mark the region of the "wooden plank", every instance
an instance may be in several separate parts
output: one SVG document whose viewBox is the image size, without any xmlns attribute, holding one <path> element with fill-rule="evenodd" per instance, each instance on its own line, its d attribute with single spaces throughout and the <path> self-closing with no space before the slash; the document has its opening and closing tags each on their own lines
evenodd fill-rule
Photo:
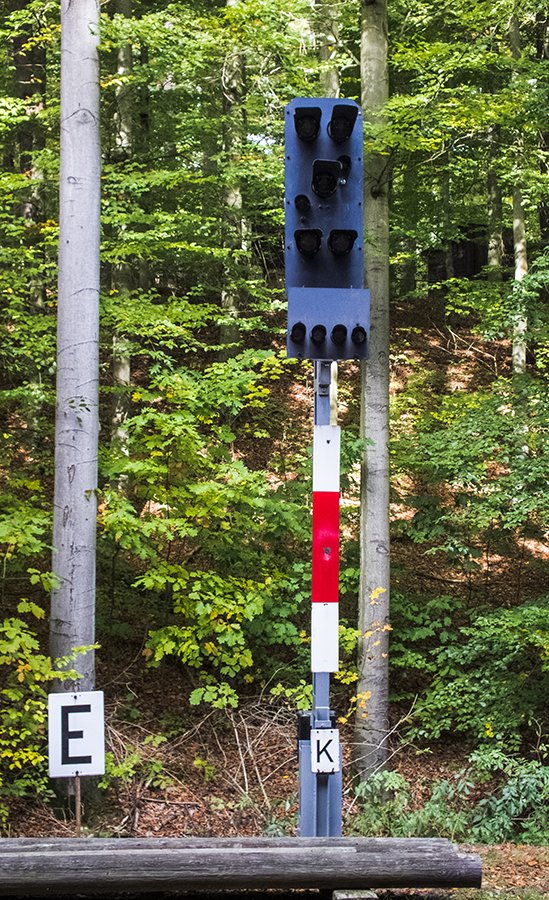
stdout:
<svg viewBox="0 0 549 900">
<path fill-rule="evenodd" d="M 17 838 L 0 840 L 0 895 L 123 892 L 243 888 L 314 888 L 481 887 L 481 862 L 478 855 L 462 852 L 446 839 L 388 838 L 308 838 L 130 839 L 48 839 Z"/>
</svg>

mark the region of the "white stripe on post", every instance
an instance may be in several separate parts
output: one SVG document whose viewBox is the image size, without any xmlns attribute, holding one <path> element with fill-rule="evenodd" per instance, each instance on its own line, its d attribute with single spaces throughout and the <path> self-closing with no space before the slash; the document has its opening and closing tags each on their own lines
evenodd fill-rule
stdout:
<svg viewBox="0 0 549 900">
<path fill-rule="evenodd" d="M 312 603 L 311 630 L 311 672 L 337 672 L 339 668 L 339 628 L 338 603 Z"/>
<path fill-rule="evenodd" d="M 340 488 L 339 479 L 340 457 L 340 430 L 339 426 L 321 425 L 315 425 L 313 440 L 313 492 L 339 492 Z"/>
</svg>

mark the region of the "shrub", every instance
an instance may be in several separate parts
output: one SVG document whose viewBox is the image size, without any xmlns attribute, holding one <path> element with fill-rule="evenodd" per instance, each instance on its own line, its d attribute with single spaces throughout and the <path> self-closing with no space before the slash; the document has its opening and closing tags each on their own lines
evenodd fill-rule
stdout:
<svg viewBox="0 0 549 900">
<path fill-rule="evenodd" d="M 549 844 L 549 768 L 538 761 L 508 756 L 499 750 L 479 750 L 471 756 L 471 766 L 452 778 L 435 782 L 429 799 L 420 809 L 412 809 L 413 794 L 409 784 L 403 776 L 394 772 L 379 772 L 357 786 L 356 790 L 359 812 L 352 821 L 353 832 L 365 835 L 408 837 L 444 837 L 451 840 L 484 843 L 502 843 L 507 842 Z M 499 780 L 499 786 L 473 806 L 470 799 L 474 787 L 495 779 Z"/>
<path fill-rule="evenodd" d="M 0 819 L 5 824 L 9 810 L 8 802 L 10 797 L 35 795 L 50 796 L 47 774 L 47 756 L 46 731 L 48 698 L 46 687 L 48 682 L 62 674 L 63 678 L 78 678 L 78 672 L 64 670 L 68 659 L 58 661 L 63 667 L 63 673 L 54 670 L 50 658 L 39 652 L 39 643 L 35 632 L 21 618 L 11 617 L 5 619 L 0 628 L 0 665 L 5 667 L 1 695 L 0 722 Z M 44 617 L 44 611 L 35 604 L 23 599 L 18 605 L 18 613 L 29 613 L 39 619 Z"/>
<path fill-rule="evenodd" d="M 490 612 L 472 611 L 471 624 L 449 633 L 448 642 L 429 651 L 430 668 L 436 667 L 431 683 L 415 709 L 415 720 L 408 732 L 411 738 L 436 739 L 444 733 L 456 730 L 462 732 L 479 745 L 498 743 L 509 750 L 518 751 L 530 728 L 546 727 L 546 700 L 549 690 L 549 598 L 545 597 L 512 609 L 502 609 Z"/>
</svg>

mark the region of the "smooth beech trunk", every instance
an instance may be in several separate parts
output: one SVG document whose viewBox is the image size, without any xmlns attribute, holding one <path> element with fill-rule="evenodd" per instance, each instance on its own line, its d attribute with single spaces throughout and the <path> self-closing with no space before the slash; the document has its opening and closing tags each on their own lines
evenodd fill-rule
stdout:
<svg viewBox="0 0 549 900">
<path fill-rule="evenodd" d="M 528 272 L 526 231 L 524 205 L 520 188 L 514 188 L 513 193 L 513 228 L 515 263 L 515 281 L 520 282 Z M 526 342 L 527 320 L 521 305 L 517 310 L 517 316 L 513 331 L 512 358 L 512 370 L 514 375 L 524 374 L 526 370 Z"/>
<path fill-rule="evenodd" d="M 323 96 L 336 99 L 340 97 L 339 69 L 334 60 L 337 49 L 338 32 L 337 17 L 337 11 L 333 4 L 321 0 L 317 0 L 316 5 L 318 13 L 318 23 L 316 37 L 320 61 L 328 66 L 330 63 L 334 63 L 324 70 L 320 75 Z M 330 424 L 338 426 L 338 361 L 333 361 L 331 365 L 330 400 Z"/>
<path fill-rule="evenodd" d="M 494 282 L 501 282 L 503 277 L 502 269 L 505 256 L 502 225 L 503 217 L 503 206 L 501 185 L 495 167 L 495 161 L 498 150 L 500 130 L 498 126 L 492 126 L 489 130 L 488 140 L 489 158 L 489 166 L 487 174 L 488 215 L 489 231 L 488 256 L 488 280 Z"/>
<path fill-rule="evenodd" d="M 513 227 L 515 270 L 515 281 L 520 282 L 528 272 L 525 213 L 521 185 L 516 185 L 513 190 Z M 513 331 L 512 356 L 512 367 L 513 375 L 520 375 L 526 372 L 526 342 L 527 322 L 522 303 L 520 303 L 516 311 L 516 319 Z M 521 59 L 521 42 L 519 22 L 517 16 L 512 14 L 509 25 L 509 33 L 511 54 L 514 60 Z"/>
<path fill-rule="evenodd" d="M 114 389 L 111 422 L 111 438 L 123 454 L 128 455 L 128 438 L 127 423 L 130 407 L 129 392 L 131 377 L 131 363 L 130 342 L 127 337 L 116 329 L 113 336 L 113 385 Z M 126 79 L 132 74 L 133 62 L 132 44 L 126 40 L 118 47 L 117 72 L 121 82 L 116 90 L 115 139 L 114 157 L 119 161 L 131 159 L 133 148 L 133 115 L 135 106 L 133 89 Z M 132 265 L 126 258 L 113 264 L 110 288 L 116 292 L 118 302 L 121 308 L 127 301 L 133 286 Z M 127 19 L 132 18 L 132 0 L 115 0 L 115 12 Z M 123 475 L 118 477 L 116 484 L 119 490 L 124 490 L 128 479 Z"/>
<path fill-rule="evenodd" d="M 231 160 L 237 161 L 241 153 L 245 129 L 245 120 L 243 107 L 245 66 L 242 50 L 236 45 L 226 54 L 222 74 L 223 103 L 224 121 L 223 150 Z M 240 334 L 239 321 L 241 300 L 229 263 L 225 270 L 224 284 L 221 295 L 221 305 L 224 315 L 220 328 L 220 360 L 225 362 L 237 355 L 240 349 Z M 229 251 L 238 253 L 246 248 L 246 223 L 244 218 L 241 180 L 233 175 L 230 181 L 225 188 L 225 198 L 223 247 Z M 237 5 L 238 0 L 226 0 L 226 7 L 232 7 Z"/>
<path fill-rule="evenodd" d="M 60 584 L 52 591 L 50 651 L 53 658 L 67 656 L 74 647 L 94 644 L 96 499 L 98 430 L 99 242 L 100 201 L 99 75 L 98 69 L 99 3 L 95 0 L 61 0 L 61 138 L 57 389 L 53 547 L 53 570 Z M 84 657 L 78 656 L 75 667 L 82 677 L 75 687 L 88 691 L 94 687 L 94 653 L 90 650 Z M 65 683 L 64 689 L 73 689 L 72 684 Z"/>
<path fill-rule="evenodd" d="M 389 251 L 388 187 L 387 156 L 369 152 L 364 158 L 365 280 L 371 292 L 371 317 L 369 343 L 369 357 L 362 370 L 361 417 L 362 435 L 373 443 L 364 451 L 361 488 L 361 569 L 359 603 L 359 639 L 357 695 L 359 699 L 355 727 L 354 768 L 362 781 L 386 763 L 387 751 L 389 577 Z M 362 45 L 361 49 L 362 101 L 366 130 L 368 121 L 376 123 L 382 121 L 383 107 L 388 97 L 387 46 L 387 0 L 362 3 Z"/>
<path fill-rule="evenodd" d="M 538 60 L 549 61 L 549 10 L 546 8 L 538 12 L 536 16 L 536 53 Z M 549 241 L 549 205 L 546 192 L 539 203 L 539 213 L 540 235 L 543 244 L 547 245 Z M 540 135 L 540 172 L 546 181 L 549 171 L 547 156 L 549 152 L 549 124 Z"/>
<path fill-rule="evenodd" d="M 333 4 L 324 0 L 316 0 L 316 7 L 318 15 L 318 23 L 316 37 L 320 60 L 326 67 L 320 74 L 323 96 L 331 98 L 338 98 L 340 94 L 339 68 L 335 62 L 337 51 L 338 38 L 337 7 Z"/>
</svg>

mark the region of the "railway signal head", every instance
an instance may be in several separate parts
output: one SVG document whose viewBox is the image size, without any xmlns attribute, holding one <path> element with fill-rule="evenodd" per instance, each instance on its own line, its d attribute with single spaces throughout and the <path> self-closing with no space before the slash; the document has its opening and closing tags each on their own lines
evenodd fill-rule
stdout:
<svg viewBox="0 0 549 900">
<path fill-rule="evenodd" d="M 362 112 L 355 102 L 323 98 L 295 99 L 285 109 L 285 236 L 286 282 L 289 300 L 288 317 L 288 355 L 302 358 L 321 359 L 365 358 L 367 351 L 369 297 L 363 289 L 363 165 Z M 303 310 L 296 293 L 309 288 L 318 288 L 313 310 Z M 357 316 L 357 289 L 363 293 L 363 312 Z M 317 319 L 312 325 L 308 311 Z M 331 296 L 325 289 L 335 289 Z"/>
</svg>

